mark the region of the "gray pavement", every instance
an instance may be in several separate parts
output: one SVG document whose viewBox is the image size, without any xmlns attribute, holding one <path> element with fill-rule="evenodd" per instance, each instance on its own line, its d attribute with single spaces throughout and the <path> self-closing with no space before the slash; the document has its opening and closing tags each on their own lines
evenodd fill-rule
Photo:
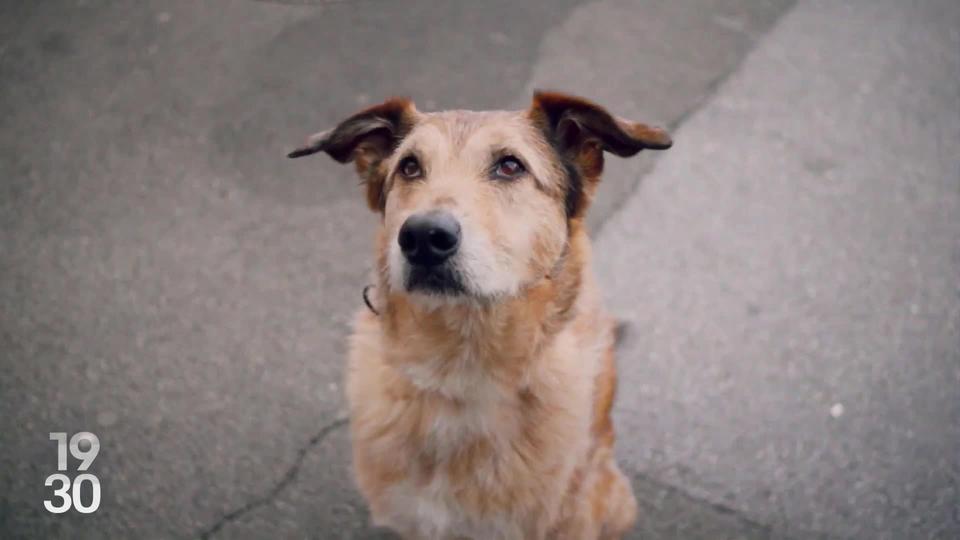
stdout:
<svg viewBox="0 0 960 540">
<path fill-rule="evenodd" d="M 617 412 L 621 455 L 643 509 L 635 538 L 957 538 L 960 440 L 960 65 L 960 12 L 954 2 L 810 2 L 723 0 L 482 3 L 174 1 L 118 2 L 0 2 L 0 452 L 0 536 L 14 538 L 389 538 L 367 527 L 367 512 L 351 484 L 340 387 L 345 335 L 369 266 L 372 225 L 351 173 L 323 160 L 286 161 L 282 153 L 303 136 L 389 94 L 410 94 L 423 109 L 523 107 L 533 87 L 555 87 L 593 97 L 621 114 L 675 126 L 676 147 L 667 153 L 611 162 L 591 223 L 597 234 L 597 265 L 613 311 L 630 325 L 620 358 L 623 380 Z M 103 482 L 103 505 L 94 515 L 45 513 L 43 479 L 56 468 L 50 431 L 96 432 L 104 446 L 92 469 Z"/>
<path fill-rule="evenodd" d="M 728 506 L 793 538 L 823 533 L 842 538 L 960 538 L 960 3 L 947 1 L 912 4 L 887 0 L 855 3 L 804 2 L 791 11 L 702 110 L 679 127 L 676 149 L 665 154 L 639 191 L 605 227 L 595 251 L 610 307 L 630 324 L 633 334 L 621 350 L 622 390 L 616 412 L 621 433 L 629 433 L 620 455 L 635 469 L 701 499 Z"/>
</svg>

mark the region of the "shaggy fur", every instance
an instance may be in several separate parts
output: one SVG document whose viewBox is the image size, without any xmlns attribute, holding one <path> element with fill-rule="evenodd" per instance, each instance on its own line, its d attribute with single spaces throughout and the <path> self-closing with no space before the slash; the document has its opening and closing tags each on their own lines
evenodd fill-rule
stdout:
<svg viewBox="0 0 960 540">
<path fill-rule="evenodd" d="M 604 150 L 626 157 L 646 148 L 665 149 L 672 143 L 663 130 L 616 118 L 592 102 L 561 94 L 537 92 L 528 111 L 421 113 L 408 100 L 396 98 L 356 114 L 334 128 L 311 137 L 291 158 L 322 151 L 341 162 L 354 161 L 366 187 L 367 202 L 382 218 L 376 241 L 375 287 L 369 296 L 376 313 L 364 307 L 356 317 L 350 348 L 347 381 L 355 475 L 375 522 L 412 539 L 571 539 L 618 538 L 634 524 L 637 508 L 630 486 L 613 459 L 614 432 L 610 416 L 616 387 L 613 323 L 603 312 L 590 267 L 590 247 L 583 219 L 602 172 Z M 450 265 L 462 292 L 406 290 L 407 265 L 397 245 L 398 229 L 409 216 L 440 208 L 456 217 L 464 233 L 459 251 Z M 522 163 L 525 173 L 508 181 L 491 176 L 491 169 L 507 154 Z M 417 159 L 423 174 L 413 181 L 397 172 L 404 159 Z"/>
</svg>

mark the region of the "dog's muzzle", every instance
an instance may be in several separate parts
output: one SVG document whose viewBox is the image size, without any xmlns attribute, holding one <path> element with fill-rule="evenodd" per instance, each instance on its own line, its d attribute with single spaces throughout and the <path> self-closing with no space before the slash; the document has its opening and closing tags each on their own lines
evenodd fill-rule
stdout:
<svg viewBox="0 0 960 540">
<path fill-rule="evenodd" d="M 401 227 L 398 236 L 398 243 L 407 262 L 406 283 L 408 290 L 424 290 L 443 293 L 451 293 L 462 292 L 463 288 L 461 281 L 449 261 L 457 252 L 460 245 L 461 231 L 459 222 L 450 214 L 444 211 L 432 211 L 410 216 Z"/>
</svg>

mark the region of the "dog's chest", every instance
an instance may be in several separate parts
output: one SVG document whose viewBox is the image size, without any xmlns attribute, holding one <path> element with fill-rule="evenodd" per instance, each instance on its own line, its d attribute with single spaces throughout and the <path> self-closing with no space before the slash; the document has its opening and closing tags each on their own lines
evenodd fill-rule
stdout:
<svg viewBox="0 0 960 540">
<path fill-rule="evenodd" d="M 401 531 L 412 527 L 420 536 L 432 538 L 523 538 L 522 515 L 512 503 L 517 493 L 530 488 L 535 478 L 543 474 L 539 466 L 552 460 L 550 455 L 518 455 L 518 450 L 532 448 L 516 402 L 498 395 L 495 389 L 484 387 L 482 382 L 475 381 L 474 396 L 484 396 L 454 408 L 439 407 L 426 410 L 411 405 L 404 413 L 425 415 L 421 421 L 397 423 L 397 429 L 403 429 L 402 425 L 430 425 L 423 438 L 403 438 L 408 462 L 407 475 L 384 491 L 386 515 L 379 517 Z M 460 380 L 454 383 L 458 387 L 467 382 Z"/>
<path fill-rule="evenodd" d="M 479 515 L 467 509 L 456 499 L 454 492 L 444 477 L 435 477 L 428 485 L 420 485 L 410 480 L 398 483 L 387 489 L 386 496 L 386 512 L 377 519 L 379 525 L 384 525 L 399 531 L 409 531 L 418 537 L 429 538 L 461 538 L 506 539 L 523 538 L 522 526 L 508 514 L 498 513 Z"/>
<path fill-rule="evenodd" d="M 386 362 L 354 365 L 351 395 L 353 444 L 362 461 L 357 463 L 360 484 L 373 501 L 372 510 L 375 522 L 420 538 L 536 538 L 541 525 L 551 521 L 568 486 L 574 465 L 585 455 L 588 440 L 590 407 L 589 389 L 592 373 L 589 361 L 576 354 L 551 355 L 531 378 L 492 372 L 476 357 L 451 358 L 444 362 Z M 570 345 L 563 337 L 556 343 Z"/>
<path fill-rule="evenodd" d="M 497 422 L 496 414 L 475 410 L 435 417 L 434 428 L 419 448 L 411 448 L 410 466 L 406 477 L 388 488 L 385 493 L 388 512 L 386 518 L 401 530 L 411 528 L 426 538 L 523 538 L 523 530 L 515 512 L 506 502 L 520 486 L 527 484 L 536 472 L 530 468 L 520 467 L 509 442 L 496 440 L 489 435 L 488 428 Z"/>
</svg>

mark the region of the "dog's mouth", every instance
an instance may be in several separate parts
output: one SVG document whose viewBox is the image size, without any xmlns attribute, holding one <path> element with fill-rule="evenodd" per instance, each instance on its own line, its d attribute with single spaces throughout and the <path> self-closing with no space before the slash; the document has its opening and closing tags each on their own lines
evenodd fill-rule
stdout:
<svg viewBox="0 0 960 540">
<path fill-rule="evenodd" d="M 405 275 L 405 286 L 408 292 L 419 292 L 437 295 L 450 296 L 458 296 L 466 293 L 466 288 L 460 274 L 447 263 L 438 265 L 428 266 L 408 264 Z"/>
</svg>

